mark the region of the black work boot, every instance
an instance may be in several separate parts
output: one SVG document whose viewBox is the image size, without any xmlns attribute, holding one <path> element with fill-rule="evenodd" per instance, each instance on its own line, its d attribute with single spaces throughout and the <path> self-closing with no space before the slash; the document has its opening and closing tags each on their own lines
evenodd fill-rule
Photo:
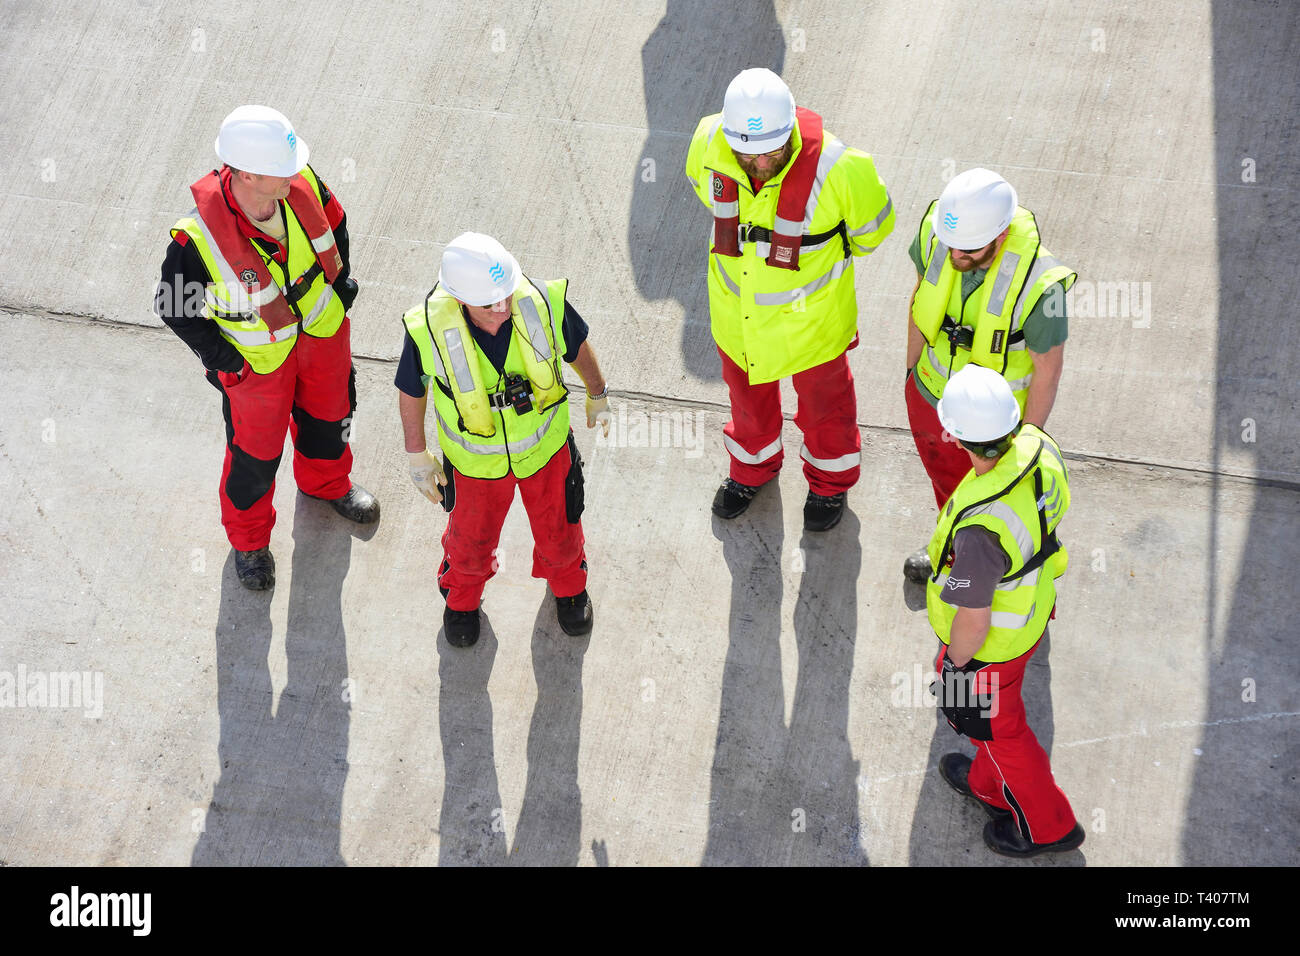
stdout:
<svg viewBox="0 0 1300 956">
<path fill-rule="evenodd" d="M 472 611 L 457 611 L 446 607 L 444 613 L 444 626 L 448 643 L 457 647 L 469 647 L 477 642 L 480 632 L 480 617 L 479 608 Z"/>
<path fill-rule="evenodd" d="M 562 629 L 570 636 L 582 636 L 591 632 L 593 625 L 593 606 L 585 589 L 580 594 L 569 597 L 556 597 L 557 618 Z"/>
<path fill-rule="evenodd" d="M 240 584 L 251 590 L 265 590 L 275 587 L 275 566 L 274 559 L 267 546 L 259 549 L 248 551 L 235 550 L 235 567 Z"/>
<path fill-rule="evenodd" d="M 838 524 L 841 519 L 845 505 L 846 494 L 842 492 L 831 496 L 823 496 L 809 491 L 804 508 L 804 530 L 814 532 L 821 532 L 829 530 Z"/>
<path fill-rule="evenodd" d="M 380 516 L 380 507 L 376 498 L 361 486 L 354 484 L 345 495 L 336 499 L 324 499 L 343 517 L 360 524 L 367 524 L 377 522 Z"/>
<path fill-rule="evenodd" d="M 723 519 L 732 519 L 743 513 L 748 507 L 757 491 L 759 486 L 750 486 L 742 484 L 728 477 L 716 493 L 712 505 L 712 513 Z"/>
<path fill-rule="evenodd" d="M 954 791 L 973 800 L 982 807 L 993 820 L 1012 817 L 1012 811 L 990 805 L 975 795 L 969 787 L 968 778 L 972 758 L 956 752 L 943 755 L 939 762 L 939 773 Z"/>
<path fill-rule="evenodd" d="M 925 584 L 934 571 L 926 549 L 921 549 L 907 558 L 904 565 L 904 575 L 910 581 L 917 584 Z"/>
<path fill-rule="evenodd" d="M 986 824 L 983 833 L 985 843 L 992 850 L 1001 855 L 1015 857 L 1029 857 L 1046 852 L 1064 852 L 1076 849 L 1085 841 L 1085 831 L 1077 822 L 1072 830 L 1058 840 L 1045 843 L 1034 843 L 1024 838 L 1014 820 L 1009 817 L 993 820 Z"/>
</svg>

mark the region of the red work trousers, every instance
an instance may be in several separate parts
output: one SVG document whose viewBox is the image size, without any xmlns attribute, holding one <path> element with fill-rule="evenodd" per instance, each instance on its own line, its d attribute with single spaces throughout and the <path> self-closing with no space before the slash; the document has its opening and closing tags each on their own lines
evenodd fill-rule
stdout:
<svg viewBox="0 0 1300 956">
<path fill-rule="evenodd" d="M 861 439 L 856 420 L 856 394 L 846 352 L 832 360 L 791 376 L 799 400 L 794 421 L 804 435 L 801 453 L 804 474 L 812 492 L 828 497 L 850 489 L 859 480 Z M 724 428 L 724 443 L 731 458 L 730 477 L 744 485 L 759 486 L 776 476 L 784 459 L 781 438 L 782 419 L 779 382 L 750 385 L 746 372 L 720 350 L 723 378 L 729 389 L 731 418 Z"/>
<path fill-rule="evenodd" d="M 532 576 L 547 580 L 555 597 L 572 597 L 586 589 L 587 572 L 581 523 L 567 523 L 565 485 L 572 460 L 566 443 L 539 472 L 520 480 L 510 473 L 499 479 L 471 478 L 457 471 L 454 476 L 454 502 L 442 540 L 445 555 L 437 578 L 450 610 L 469 611 L 478 609 L 486 583 L 501 566 L 497 548 L 501 529 L 518 487 L 534 536 Z"/>
<path fill-rule="evenodd" d="M 307 495 L 327 499 L 340 498 L 349 491 L 352 456 L 348 443 L 350 417 L 355 407 L 355 383 L 350 350 L 350 324 L 346 316 L 337 333 L 325 339 L 300 332 L 283 364 L 268 374 L 256 374 L 247 365 L 241 376 L 222 372 L 209 373 L 224 395 L 223 411 L 227 428 L 227 445 L 219 492 L 223 525 L 233 548 L 244 552 L 268 546 L 276 514 L 273 504 L 275 477 L 283 451 L 286 427 L 294 442 L 293 470 L 297 485 Z"/>
<path fill-rule="evenodd" d="M 970 458 L 965 450 L 941 425 L 935 408 L 931 407 L 921 393 L 913 375 L 908 377 L 905 394 L 909 423 L 918 453 L 932 484 L 938 506 L 942 508 L 967 472 L 971 470 Z"/>
<path fill-rule="evenodd" d="M 1026 665 L 1038 647 L 1036 643 L 1029 651 L 1011 661 L 986 664 L 977 672 L 975 690 L 980 696 L 991 694 L 989 730 L 992 741 L 972 740 L 978 751 L 969 771 L 968 783 L 973 794 L 992 806 L 1012 811 L 1023 837 L 1035 843 L 1052 842 L 1062 838 L 1074 828 L 1076 820 L 1067 798 L 1054 781 L 1048 756 L 1027 723 L 1021 688 Z M 935 665 L 940 670 L 947 646 L 942 646 Z"/>
</svg>

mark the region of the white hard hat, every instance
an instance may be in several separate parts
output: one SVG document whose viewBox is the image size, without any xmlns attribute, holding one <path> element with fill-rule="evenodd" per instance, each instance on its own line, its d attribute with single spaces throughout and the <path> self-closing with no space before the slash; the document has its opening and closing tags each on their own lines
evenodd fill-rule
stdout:
<svg viewBox="0 0 1300 956">
<path fill-rule="evenodd" d="M 456 237 L 447 245 L 442 256 L 438 282 L 456 299 L 473 306 L 488 306 L 501 301 L 513 293 L 521 277 L 520 269 L 516 260 L 498 241 L 487 235 L 469 232 Z"/>
<path fill-rule="evenodd" d="M 284 115 L 272 108 L 258 105 L 245 105 L 234 110 L 224 119 L 214 145 L 218 157 L 232 168 L 255 174 L 279 177 L 289 177 L 301 171 L 308 163 L 309 150 L 307 144 L 297 137 L 292 125 Z"/>
<path fill-rule="evenodd" d="M 1015 189 L 998 174 L 983 168 L 974 168 L 958 174 L 945 187 L 936 205 L 933 225 L 940 242 L 949 248 L 961 250 L 976 250 L 984 247 L 1000 234 L 1012 221 L 1019 201 Z"/>
<path fill-rule="evenodd" d="M 945 387 L 937 408 L 939 420 L 944 428 L 959 440 L 982 443 L 995 442 L 1009 435 L 1021 421 L 1020 409 L 1009 384 L 1001 374 L 970 362 L 952 376 Z"/>
<path fill-rule="evenodd" d="M 737 152 L 748 154 L 759 154 L 773 151 L 784 145 L 789 139 L 795 123 L 795 102 L 789 88 L 777 74 L 766 68 L 751 68 L 743 71 L 732 80 L 725 93 L 722 115 L 722 128 L 728 144 Z"/>
</svg>

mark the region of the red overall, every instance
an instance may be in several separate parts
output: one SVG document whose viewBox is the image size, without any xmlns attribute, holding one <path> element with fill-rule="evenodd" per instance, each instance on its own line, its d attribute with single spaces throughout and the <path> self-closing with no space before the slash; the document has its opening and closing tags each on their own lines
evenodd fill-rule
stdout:
<svg viewBox="0 0 1300 956">
<path fill-rule="evenodd" d="M 943 506 L 971 467 L 969 456 L 963 447 L 947 433 L 940 423 L 936 409 L 930 406 L 919 390 L 914 374 L 908 376 L 905 393 L 909 423 L 918 453 L 932 484 L 938 507 Z"/>
<path fill-rule="evenodd" d="M 984 665 L 977 673 L 975 691 L 981 695 L 992 693 L 990 729 L 993 739 L 989 741 L 972 740 L 978 751 L 969 770 L 968 783 L 973 794 L 990 805 L 1013 812 L 1022 836 L 1034 843 L 1054 842 L 1066 836 L 1075 826 L 1076 820 L 1067 798 L 1054 781 L 1048 757 L 1027 722 L 1020 690 L 1025 668 L 1038 646 L 1037 642 L 1027 652 L 1010 661 Z M 946 647 L 941 646 L 935 669 L 941 670 Z"/>
<path fill-rule="evenodd" d="M 856 392 L 846 353 L 823 364 L 794 374 L 791 379 L 799 400 L 794 422 L 803 433 L 803 472 L 812 492 L 829 497 L 849 489 L 859 480 L 861 439 L 856 420 Z M 724 442 L 731 458 L 730 477 L 742 484 L 757 487 L 777 475 L 783 460 L 781 440 L 782 421 L 779 382 L 750 385 L 747 374 L 719 349 L 723 376 L 729 390 L 732 419 L 724 426 Z"/>
<path fill-rule="evenodd" d="M 243 552 L 268 546 L 276 514 L 273 504 L 276 472 L 283 452 L 286 427 L 294 442 L 293 472 L 298 488 L 312 497 L 336 499 L 349 492 L 352 455 L 347 439 L 355 398 L 350 347 L 350 319 L 345 317 L 337 333 L 325 339 L 300 332 L 284 363 L 272 372 L 261 376 L 246 365 L 242 377 L 224 372 L 215 373 L 225 396 L 224 409 L 228 439 L 220 486 L 221 518 L 232 547 Z"/>
<path fill-rule="evenodd" d="M 350 349 L 350 320 L 345 316 L 335 334 L 322 338 L 300 329 L 282 365 L 264 375 L 253 372 L 247 361 L 241 373 L 209 372 L 208 378 L 224 392 L 223 412 L 227 427 L 227 444 L 219 492 L 223 525 L 233 548 L 245 551 L 268 547 L 276 513 L 272 504 L 276 474 L 283 451 L 286 428 L 294 442 L 294 476 L 299 488 L 308 495 L 326 499 L 342 498 L 351 488 L 350 416 L 355 408 L 355 382 Z M 221 196 L 208 201 L 205 216 L 232 218 L 219 224 L 218 234 L 226 237 L 228 261 L 238 257 L 255 260 L 266 255 L 253 245 L 251 238 L 273 243 L 272 259 L 281 264 L 288 260 L 284 245 L 256 229 L 233 199 L 230 168 L 225 166 L 219 174 Z M 339 228 L 345 213 L 330 193 L 324 207 L 305 182 L 298 184 L 315 207 L 303 206 L 308 234 Z M 325 282 L 347 268 L 336 248 L 323 257 Z M 275 325 L 296 320 L 282 296 L 276 298 L 267 311 L 283 317 Z M 286 218 L 293 215 L 292 199 L 281 205 Z M 274 281 L 263 266 L 263 283 Z M 205 179 L 195 186 L 214 186 Z"/>
<path fill-rule="evenodd" d="M 454 483 L 454 502 L 442 540 L 444 556 L 437 580 L 451 611 L 473 611 L 479 607 L 486 582 L 495 575 L 501 564 L 497 548 L 500 532 L 518 487 L 532 530 L 534 541 L 532 576 L 546 579 L 555 597 L 572 597 L 586 589 L 587 572 L 581 523 L 569 524 L 566 515 L 565 484 L 571 461 L 569 446 L 565 443 L 542 469 L 525 479 L 517 479 L 512 472 L 499 479 L 471 478 L 457 471 L 451 479 Z"/>
</svg>

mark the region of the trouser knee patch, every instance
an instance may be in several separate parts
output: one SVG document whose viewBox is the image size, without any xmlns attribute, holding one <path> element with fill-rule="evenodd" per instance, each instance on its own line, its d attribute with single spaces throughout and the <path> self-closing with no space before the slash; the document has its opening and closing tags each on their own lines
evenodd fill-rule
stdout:
<svg viewBox="0 0 1300 956">
<path fill-rule="evenodd" d="M 225 486 L 225 495 L 238 510 L 248 510 L 269 491 L 273 484 L 281 458 L 280 454 L 271 460 L 258 459 L 232 444 L 231 449 L 232 458 L 230 469 Z"/>
<path fill-rule="evenodd" d="M 296 427 L 295 449 L 306 458 L 329 460 L 337 460 L 342 456 L 347 446 L 344 435 L 347 428 L 346 421 L 324 421 L 312 416 L 301 408 L 295 405 L 291 411 Z"/>
</svg>

